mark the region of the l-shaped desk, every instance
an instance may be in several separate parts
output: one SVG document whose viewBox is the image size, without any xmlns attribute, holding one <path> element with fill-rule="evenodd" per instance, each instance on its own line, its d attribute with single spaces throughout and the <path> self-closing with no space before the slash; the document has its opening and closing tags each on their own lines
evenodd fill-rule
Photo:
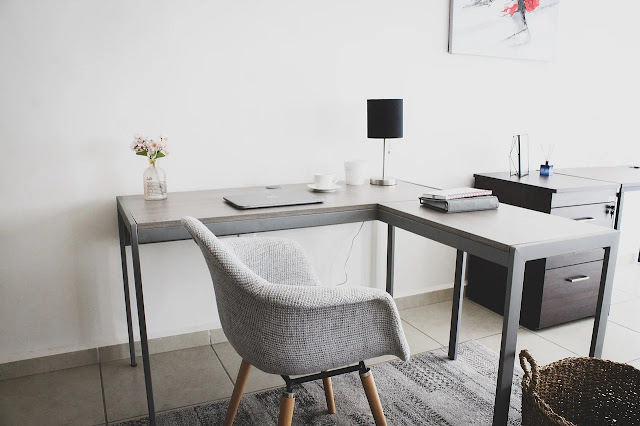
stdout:
<svg viewBox="0 0 640 426">
<path fill-rule="evenodd" d="M 388 224 L 386 290 L 393 295 L 395 228 L 400 228 L 457 249 L 457 254 L 449 347 L 449 358 L 455 360 L 461 312 L 466 255 L 471 254 L 507 267 L 508 276 L 493 420 L 494 425 L 507 425 L 519 322 L 525 263 L 531 260 L 601 247 L 605 250 L 597 308 L 589 356 L 601 356 L 610 302 L 614 270 L 619 238 L 618 231 L 503 204 L 496 210 L 451 214 L 440 213 L 420 206 L 418 199 L 426 187 L 399 181 L 397 186 L 345 186 L 334 193 L 324 193 L 325 202 L 321 204 L 248 210 L 238 210 L 225 203 L 221 197 L 234 193 L 270 191 L 262 187 L 171 193 L 164 201 L 145 201 L 142 195 L 116 197 L 131 365 L 136 366 L 125 246 L 131 246 L 134 283 L 150 424 L 156 425 L 139 250 L 140 244 L 191 239 L 179 220 L 188 214 L 199 219 L 218 236 L 241 234 L 377 220 Z M 306 189 L 306 185 L 283 185 L 281 190 Z"/>
</svg>

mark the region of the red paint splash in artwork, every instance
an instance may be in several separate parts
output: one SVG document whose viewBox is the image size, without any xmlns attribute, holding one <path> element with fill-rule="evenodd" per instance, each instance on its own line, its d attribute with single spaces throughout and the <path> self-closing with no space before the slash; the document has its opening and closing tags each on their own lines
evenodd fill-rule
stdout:
<svg viewBox="0 0 640 426">
<path fill-rule="evenodd" d="M 513 16 L 518 10 L 518 5 L 517 3 L 509 7 L 505 7 L 502 12 L 505 13 L 509 13 L 510 16 Z"/>
<path fill-rule="evenodd" d="M 540 4 L 540 0 L 525 0 L 525 6 L 527 11 L 530 12 L 536 9 Z"/>
<path fill-rule="evenodd" d="M 540 0 L 524 0 L 524 4 L 526 12 L 530 12 L 538 8 L 540 4 Z M 511 6 L 505 7 L 502 12 L 506 14 L 507 13 L 512 16 L 519 11 L 519 3 L 517 2 Z"/>
</svg>

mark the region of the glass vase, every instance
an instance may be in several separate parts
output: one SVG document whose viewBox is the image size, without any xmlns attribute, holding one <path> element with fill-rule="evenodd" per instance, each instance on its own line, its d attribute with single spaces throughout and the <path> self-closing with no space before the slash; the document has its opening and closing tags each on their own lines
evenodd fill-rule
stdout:
<svg viewBox="0 0 640 426">
<path fill-rule="evenodd" d="M 156 161 L 151 161 L 148 168 L 144 171 L 143 176 L 144 196 L 146 200 L 163 200 L 167 198 L 167 194 L 166 175 L 164 170 L 156 165 Z"/>
</svg>

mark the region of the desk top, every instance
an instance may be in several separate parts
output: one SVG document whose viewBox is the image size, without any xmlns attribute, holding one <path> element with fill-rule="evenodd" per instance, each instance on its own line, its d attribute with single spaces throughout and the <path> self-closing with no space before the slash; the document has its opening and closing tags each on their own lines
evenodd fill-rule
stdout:
<svg viewBox="0 0 640 426">
<path fill-rule="evenodd" d="M 498 209 L 463 213 L 447 214 L 424 207 L 414 200 L 404 202 L 381 203 L 380 209 L 429 226 L 490 246 L 503 251 L 508 251 L 510 247 L 524 244 L 541 243 L 615 233 L 611 228 L 578 222 L 561 217 L 509 205 L 501 203 Z"/>
<path fill-rule="evenodd" d="M 595 167 L 573 168 L 555 170 L 555 174 L 569 176 L 573 176 L 600 181 L 616 183 L 622 185 L 623 189 L 629 187 L 640 186 L 640 167 L 636 166 L 616 166 L 614 167 Z"/>
<path fill-rule="evenodd" d="M 507 172 L 485 173 L 475 173 L 474 177 L 482 177 L 501 180 L 544 189 L 554 193 L 570 192 L 591 190 L 609 187 L 614 187 L 617 189 L 618 185 L 614 184 L 609 181 L 595 180 L 570 174 L 563 174 L 556 170 L 552 176 L 542 176 L 536 171 L 532 171 L 529 175 L 521 177 L 516 176 L 512 176 Z"/>
<path fill-rule="evenodd" d="M 310 191 L 305 184 L 282 185 L 282 189 L 267 189 L 263 186 L 239 188 L 169 193 L 167 200 L 157 201 L 145 201 L 143 195 L 125 196 L 117 197 L 136 222 L 139 229 L 181 226 L 181 218 L 185 216 L 193 216 L 205 223 L 284 217 L 298 215 L 372 209 L 377 209 L 379 203 L 411 200 L 418 205 L 418 199 L 426 187 L 401 181 L 395 186 L 379 186 L 367 184 L 358 186 L 345 185 L 340 181 L 341 187 L 336 192 L 320 194 L 326 199 L 323 203 L 315 204 L 242 210 L 234 208 L 223 200 L 223 196 L 230 194 L 261 193 L 271 193 L 284 190 L 299 190 Z"/>
<path fill-rule="evenodd" d="M 561 217 L 503 204 L 496 210 L 449 214 L 439 212 L 421 206 L 418 199 L 426 187 L 406 182 L 398 182 L 398 186 L 344 186 L 335 192 L 323 194 L 326 202 L 319 204 L 240 210 L 235 208 L 225 202 L 222 197 L 226 194 L 279 191 L 258 187 L 170 193 L 167 199 L 162 201 L 145 201 L 142 195 L 116 197 L 128 220 L 136 223 L 138 230 L 146 230 L 139 238 L 141 244 L 189 238 L 181 223 L 181 217 L 192 216 L 213 227 L 217 235 L 224 235 L 306 227 L 375 219 L 390 223 L 383 216 L 394 215 L 407 226 L 396 225 L 408 230 L 415 225 L 419 226 L 419 234 L 440 242 L 457 247 L 462 243 L 472 255 L 488 254 L 487 249 L 493 249 L 491 257 L 503 265 L 511 248 L 523 248 L 527 246 L 557 246 L 559 241 L 576 240 L 567 246 L 569 250 L 580 250 L 585 246 L 577 240 L 605 236 L 617 232 L 608 228 L 577 222 Z M 282 190 L 308 190 L 305 184 L 283 185 Z M 561 254 L 569 251 L 558 249 Z"/>
</svg>

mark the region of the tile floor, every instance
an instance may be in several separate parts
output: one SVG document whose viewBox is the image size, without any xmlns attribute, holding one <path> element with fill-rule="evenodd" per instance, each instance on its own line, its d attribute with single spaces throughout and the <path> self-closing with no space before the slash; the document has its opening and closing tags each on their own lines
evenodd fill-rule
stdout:
<svg viewBox="0 0 640 426">
<path fill-rule="evenodd" d="M 130 367 L 126 359 L 94 365 L 0 381 L 0 425 L 100 425 L 143 416 L 146 408 L 142 363 L 136 368 Z M 151 355 L 156 408 L 159 412 L 229 397 L 241 361 L 229 343 L 211 345 Z M 629 363 L 640 368 L 640 264 L 620 274 L 625 280 L 619 280 L 617 274 L 604 348 L 604 358 Z M 542 365 L 565 357 L 587 355 L 593 319 L 586 319 L 534 332 L 521 327 L 518 336 L 518 350 L 526 347 Z M 451 301 L 401 310 L 405 332 L 413 354 L 438 348 L 447 344 Z M 474 339 L 494 351 L 499 351 L 501 326 L 501 316 L 465 299 L 462 316 L 461 341 Z M 245 391 L 252 392 L 282 386 L 282 378 L 253 369 Z M 379 357 L 369 363 L 385 362 L 395 357 Z"/>
</svg>

